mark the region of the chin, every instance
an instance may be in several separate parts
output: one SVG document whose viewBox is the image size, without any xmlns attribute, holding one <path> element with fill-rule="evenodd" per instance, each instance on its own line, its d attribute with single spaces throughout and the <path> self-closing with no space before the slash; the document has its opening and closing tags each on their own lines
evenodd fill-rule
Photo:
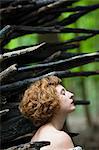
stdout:
<svg viewBox="0 0 99 150">
<path fill-rule="evenodd" d="M 70 109 L 70 113 L 71 112 L 75 111 L 75 106 L 74 106 Z"/>
</svg>

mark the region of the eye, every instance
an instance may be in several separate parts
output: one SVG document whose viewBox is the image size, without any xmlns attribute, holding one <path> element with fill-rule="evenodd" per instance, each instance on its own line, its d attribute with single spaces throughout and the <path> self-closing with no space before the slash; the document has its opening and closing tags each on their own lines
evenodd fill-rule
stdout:
<svg viewBox="0 0 99 150">
<path fill-rule="evenodd" d="M 66 90 L 62 89 L 61 94 L 64 95 L 65 95 L 65 91 Z"/>
</svg>

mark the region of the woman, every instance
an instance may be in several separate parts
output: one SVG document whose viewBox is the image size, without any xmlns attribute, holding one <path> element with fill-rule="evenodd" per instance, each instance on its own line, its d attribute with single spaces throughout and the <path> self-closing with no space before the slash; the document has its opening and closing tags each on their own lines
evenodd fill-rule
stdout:
<svg viewBox="0 0 99 150">
<path fill-rule="evenodd" d="M 25 92 L 22 100 L 19 107 L 20 110 L 23 115 L 32 120 L 33 124 L 38 127 L 39 127 L 37 131 L 33 136 L 31 140 L 31 142 L 40 141 L 50 141 L 51 144 L 48 146 L 42 147 L 41 150 L 62 150 L 73 149 L 74 147 L 73 143 L 70 137 L 66 132 L 62 131 L 63 126 L 65 121 L 66 116 L 71 112 L 75 110 L 74 100 L 72 99 L 73 97 L 73 93 L 69 92 L 60 84 L 62 80 L 55 76 L 49 76 L 37 81 L 30 86 Z"/>
</svg>

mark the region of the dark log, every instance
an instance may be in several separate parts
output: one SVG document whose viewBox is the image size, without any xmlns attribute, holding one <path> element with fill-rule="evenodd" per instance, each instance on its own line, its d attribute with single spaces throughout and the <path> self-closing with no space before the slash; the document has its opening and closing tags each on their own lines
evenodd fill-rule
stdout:
<svg viewBox="0 0 99 150">
<path fill-rule="evenodd" d="M 9 110 L 14 109 L 18 109 L 19 104 L 19 100 L 18 98 L 18 102 L 7 102 L 3 107 L 3 109 L 7 108 L 5 109 L 11 109 Z"/>
<path fill-rule="evenodd" d="M 30 0 L 29 1 L 27 0 L 19 0 L 18 1 L 14 1 L 14 2 L 10 4 L 12 5 L 19 5 L 19 4 L 23 5 L 32 4 L 33 6 L 33 3 L 35 7 L 39 7 L 50 4 L 58 0 L 40 0 L 36 1 L 38 0 L 32 0 L 34 1 Z"/>
<path fill-rule="evenodd" d="M 71 77 L 83 76 L 87 76 L 87 77 L 91 75 L 98 75 L 99 73 L 99 71 L 85 72 L 80 72 L 72 73 L 68 71 L 53 71 L 55 72 L 51 72 L 47 74 L 37 77 L 23 80 L 22 81 L 14 82 L 14 83 L 1 86 L 0 89 L 2 93 L 8 92 L 12 92 L 13 90 L 13 92 L 17 90 L 19 90 L 23 88 L 25 88 L 32 83 L 40 79 L 49 75 L 56 75 L 62 78 Z"/>
<path fill-rule="evenodd" d="M 43 68 L 43 69 L 47 67 L 47 68 L 50 67 L 48 68 L 53 67 L 57 67 L 57 65 L 60 66 L 64 66 L 66 70 L 67 69 L 74 68 L 75 67 L 90 63 L 91 62 L 95 62 L 93 61 L 99 60 L 99 52 L 95 52 L 95 53 L 84 54 L 84 55 L 72 57 L 72 58 L 61 60 L 55 62 L 51 62 L 44 64 L 38 64 L 25 67 L 22 67 L 18 68 L 19 73 L 21 71 L 31 70 L 34 69 L 38 69 Z"/>
<path fill-rule="evenodd" d="M 2 22 L 4 23 L 2 24 L 8 24 L 8 21 L 9 23 L 10 24 L 26 24 L 30 22 L 32 20 L 32 22 L 36 23 L 34 22 L 36 21 L 37 23 L 36 15 L 38 19 L 39 18 L 43 15 L 41 14 L 43 14 L 47 11 L 51 9 L 53 9 L 64 6 L 64 5 L 68 6 L 73 5 L 71 4 L 75 2 L 79 0 L 63 0 L 59 1 L 54 1 L 53 3 L 46 6 L 44 6 L 35 11 L 32 12 L 27 15 L 22 15 L 24 16 L 20 18 L 20 16 L 17 21 L 17 23 L 16 20 L 14 20 L 16 23 L 12 23 L 13 21 L 12 17 L 10 20 L 9 19 L 9 18 L 4 19 L 6 18 L 4 18 Z M 17 10 L 15 14 L 17 15 Z M 16 19 L 15 15 L 14 16 Z M 44 1 L 43 2 L 44 4 Z M 25 14 L 25 11 L 24 12 Z M 32 19 L 31 18 L 32 16 Z"/>
<path fill-rule="evenodd" d="M 9 80 L 6 80 L 6 83 L 16 82 L 16 81 L 25 79 L 26 78 L 30 78 L 38 76 L 40 76 L 49 72 L 53 71 L 53 69 L 48 69 L 50 68 L 46 69 L 42 69 L 35 71 L 37 70 L 31 71 L 33 70 L 29 71 L 24 72 L 26 71 L 23 70 L 22 72 L 16 72 L 18 73 L 14 75 L 14 78 L 9 78 Z M 58 51 L 54 53 L 50 56 L 45 59 L 46 60 L 41 61 L 41 63 L 45 63 L 53 61 L 56 61 L 58 59 L 65 59 L 76 56 L 86 54 L 84 53 L 68 53 L 64 52 Z M 5 82 L 2 82 L 3 85 Z M 34 60 L 34 57 L 33 58 Z M 40 61 L 39 62 L 40 64 Z"/>
<path fill-rule="evenodd" d="M 14 26 L 16 25 L 12 26 L 13 30 L 18 31 L 16 32 L 20 31 L 24 31 L 25 34 L 32 33 L 39 33 L 43 34 L 46 33 L 44 34 L 49 33 L 86 33 L 95 34 L 99 34 L 99 30 L 86 29 L 80 28 L 66 28 L 63 26 L 58 25 L 54 26 L 44 27 L 39 27 L 25 26 L 20 26 L 22 25 Z"/>
<path fill-rule="evenodd" d="M 36 21 L 37 23 L 37 18 L 38 18 L 39 19 L 44 13 L 45 15 L 45 12 L 50 10 L 53 9 L 61 7 L 65 5 L 68 6 L 69 5 L 73 5 L 71 4 L 75 2 L 79 0 L 60 0 L 62 1 L 57 1 L 51 4 L 41 8 L 36 11 L 33 12 L 20 19 L 19 18 L 19 23 L 23 25 L 29 24 L 29 22 L 33 21 L 31 22 L 35 22 Z M 36 15 L 37 17 L 36 19 Z"/>
<path fill-rule="evenodd" d="M 8 6 L 9 3 L 9 6 L 13 6 L 22 5 L 22 6 L 31 4 L 33 7 L 33 8 L 36 7 L 36 9 L 42 6 L 47 5 L 56 1 L 57 0 L 40 0 L 42 1 L 38 0 L 39 1 L 33 0 L 34 1 L 30 0 L 4 0 L 6 1 L 2 0 L 1 1 L 1 6 L 0 4 L 1 8 L 7 7 L 5 6 Z"/>
<path fill-rule="evenodd" d="M 4 44 L 6 44 L 10 39 L 15 38 L 21 35 L 21 36 L 25 34 L 36 33 L 44 33 L 42 34 L 51 33 L 49 34 L 54 33 L 83 33 L 94 34 L 91 36 L 94 36 L 97 34 L 99 34 L 99 30 L 93 30 L 89 29 L 88 31 L 88 29 L 78 28 L 64 28 L 63 26 L 59 26 L 45 27 L 39 27 L 25 26 L 15 26 L 14 24 L 13 29 L 13 30 L 17 32 L 11 33 L 13 34 L 9 36 L 9 39 L 5 39 L 7 40 L 3 41 L 2 45 L 4 46 Z M 91 35 L 89 35 L 88 39 L 89 37 L 90 39 Z M 87 37 L 88 36 L 84 37 L 87 38 Z M 21 30 L 21 34 L 20 32 Z"/>
<path fill-rule="evenodd" d="M 90 34 L 88 35 L 78 36 L 69 40 L 66 41 L 62 43 L 46 43 L 45 45 L 46 47 L 43 48 L 46 49 L 44 48 L 48 49 L 50 47 L 51 49 L 51 46 L 55 48 L 56 46 L 57 48 L 57 44 L 59 48 L 59 44 L 61 47 L 62 45 L 74 42 L 77 42 L 78 44 L 78 42 L 86 40 L 96 35 L 97 34 Z M 33 46 L 34 46 L 36 45 L 33 45 L 29 46 L 23 46 L 16 48 L 12 49 L 12 51 L 15 51 L 21 49 L 19 50 L 23 49 Z M 8 50 L 10 49 L 2 49 L 3 53 L 6 52 L 10 51 Z M 49 46 L 47 46 L 48 44 Z M 44 46 L 44 45 L 43 44 L 43 46 Z"/>
<path fill-rule="evenodd" d="M 10 3 L 14 1 L 15 0 L 1 0 L 0 3 L 0 7 L 5 7 L 9 5 Z"/>
<path fill-rule="evenodd" d="M 49 67 L 48 69 L 43 69 L 35 70 L 31 71 L 33 70 L 29 71 L 17 72 L 16 75 L 15 73 L 13 77 L 9 77 L 8 79 L 1 82 L 1 85 L 9 84 L 13 82 L 15 82 L 29 78 L 35 78 L 35 77 L 43 75 L 49 73 L 47 72 L 51 72 L 50 71 Z"/>
<path fill-rule="evenodd" d="M 74 42 L 77 42 L 78 44 L 78 42 L 86 40 L 96 35 L 97 34 L 91 34 L 87 35 L 79 36 L 76 37 L 61 43 L 46 43 L 45 45 L 46 47 L 44 48 L 48 47 L 46 48 L 48 49 L 49 46 L 55 47 L 55 46 L 59 45 L 58 46 L 60 45 L 61 47 L 62 45 Z M 23 46 L 18 48 L 12 49 L 12 51 L 20 49 L 20 50 L 24 48 L 28 48 L 25 46 Z M 6 52 L 9 50 L 4 50 L 2 51 Z M 31 46 L 35 46 L 36 45 L 31 45 Z M 48 46 L 46 45 L 50 45 Z M 30 46 L 29 46 L 29 47 L 30 47 Z"/>
<path fill-rule="evenodd" d="M 90 101 L 86 100 L 75 100 L 74 103 L 76 105 L 89 105 L 90 103 Z"/>
<path fill-rule="evenodd" d="M 35 25 L 40 26 L 49 26 L 49 21 L 51 23 L 55 22 L 56 18 L 57 20 L 60 15 L 60 13 L 56 13 L 56 14 L 51 15 L 53 14 L 49 14 L 45 16 L 45 15 L 39 18 L 38 19 L 38 20 L 34 22 L 32 20 L 28 23 L 30 24 L 33 24 L 33 26 L 37 26 Z"/>
<path fill-rule="evenodd" d="M 85 15 L 90 12 L 99 8 L 99 4 L 95 5 L 94 7 L 90 7 L 90 9 L 77 12 L 78 13 L 73 14 L 59 22 L 58 21 L 55 23 L 51 25 L 61 25 L 62 26 L 71 24 L 78 20 L 78 19 L 84 15 Z"/>
<path fill-rule="evenodd" d="M 61 55 L 61 51 L 58 51 L 52 54 L 52 55 L 48 57 L 43 61 L 42 62 L 42 63 L 46 63 L 54 60 L 55 62 L 55 59 L 59 57 Z"/>
<path fill-rule="evenodd" d="M 69 137 L 74 137 L 79 135 L 79 133 L 70 132 L 66 132 L 71 136 Z"/>
<path fill-rule="evenodd" d="M 55 52 L 61 50 L 61 51 L 64 50 L 71 49 L 79 47 L 79 46 L 78 42 L 77 44 L 66 44 L 66 46 L 65 46 L 64 42 L 62 46 L 61 43 L 59 47 L 59 45 L 57 46 L 58 45 L 54 46 L 54 47 L 49 44 L 45 44 L 38 48 L 37 50 L 25 53 L 26 54 L 21 53 L 22 50 L 20 50 L 20 55 L 17 55 L 16 51 L 15 54 L 16 55 L 11 55 L 10 54 L 14 53 L 12 52 L 6 53 L 2 55 L 1 56 L 1 66 L 3 69 L 14 63 L 18 63 L 17 64 L 22 66 L 24 64 L 33 63 L 39 61 L 39 62 L 42 61 L 51 55 Z M 8 58 L 7 55 L 8 53 L 10 56 Z M 3 57 L 6 55 L 6 56 L 4 59 Z M 25 48 L 28 49 L 30 48 Z"/>
<path fill-rule="evenodd" d="M 17 65 L 15 64 L 13 65 L 12 65 L 5 70 L 0 73 L 0 83 L 1 83 L 8 79 L 8 78 L 13 76 L 17 71 Z"/>
<path fill-rule="evenodd" d="M 4 109 L 6 110 L 1 110 L 0 113 L 0 117 L 1 117 L 7 114 L 8 111 L 9 113 L 9 109 Z"/>
<path fill-rule="evenodd" d="M 11 30 L 12 27 L 9 25 L 6 26 L 2 29 L 0 31 L 0 42 L 8 35 Z"/>
<path fill-rule="evenodd" d="M 50 143 L 49 141 L 38 141 L 40 142 L 36 142 L 30 143 L 32 142 L 24 144 L 23 144 L 16 146 L 6 149 L 7 150 L 17 150 L 15 149 L 19 150 L 21 149 L 22 150 L 32 149 L 33 150 L 40 150 L 40 148 L 51 144 Z"/>
<path fill-rule="evenodd" d="M 39 45 L 28 48 L 22 50 L 14 51 L 6 53 L 5 53 L 2 55 L 1 56 L 0 62 L 1 62 L 5 59 L 12 57 L 19 56 L 20 55 L 24 55 L 31 52 L 36 50 L 40 48 L 41 46 L 45 44 L 46 43 L 43 43 L 39 44 Z"/>
<path fill-rule="evenodd" d="M 9 93 L 9 91 L 5 93 L 1 93 L 1 100 L 0 105 L 2 109 L 3 109 L 7 108 L 8 110 L 7 103 L 10 102 L 14 103 L 12 102 L 16 103 L 16 102 L 21 100 L 19 99 L 21 99 L 24 92 L 25 88 L 21 89 L 20 91 L 20 89 L 11 93 L 10 91 Z M 6 114 L 9 115 L 9 114 L 10 113 Z M 5 106 L 6 104 L 6 108 Z M 16 108 L 15 107 L 15 109 L 16 109 Z"/>
<path fill-rule="evenodd" d="M 14 72 L 14 74 L 12 74 L 5 79 L 7 80 L 2 80 L 1 85 L 8 84 L 12 82 L 14 82 L 25 79 L 26 78 L 34 78 L 32 77 L 40 76 L 49 72 L 51 72 L 54 70 L 52 69 L 48 69 L 50 68 L 46 69 L 32 70 L 34 71 L 30 70 L 32 71 L 24 71 L 24 70 L 21 72 L 16 71 L 18 72 Z M 86 54 L 84 53 L 67 53 L 59 51 L 57 52 L 56 52 L 50 56 L 48 57 L 43 61 L 40 63 L 45 63 L 53 61 L 57 61 L 57 59 L 65 59 L 76 56 Z"/>
<path fill-rule="evenodd" d="M 3 108 L 1 107 L 7 103 L 6 97 L 2 95 L 0 95 L 1 96 L 0 99 L 1 97 L 0 102 L 0 110 Z M 1 94 L 1 93 L 0 92 L 0 94 Z"/>
<path fill-rule="evenodd" d="M 10 59 L 12 57 L 16 57 L 22 55 L 30 55 L 34 53 L 35 53 L 35 50 L 37 53 L 37 50 L 40 51 L 39 49 L 43 47 L 43 45 L 47 45 L 44 43 L 43 43 L 39 44 L 39 45 L 27 48 L 15 51 L 5 53 L 2 55 L 0 55 L 0 62 L 4 61 L 6 59 Z M 60 49 L 60 50 L 64 50 L 69 49 L 77 48 L 78 45 L 76 44 L 65 44 L 64 42 L 62 46 L 62 42 L 60 45 L 61 46 L 59 47 L 59 45 L 57 46 L 56 44 L 56 48 L 59 48 L 58 47 L 60 48 L 58 50 Z M 53 50 L 56 51 L 58 51 L 56 50 L 58 49 Z M 53 45 L 54 47 L 54 44 Z M 45 57 L 46 59 L 46 56 Z"/>
<path fill-rule="evenodd" d="M 96 35 L 97 34 L 88 34 L 90 35 L 77 36 L 76 37 L 66 41 L 65 43 L 66 43 L 69 44 L 67 43 L 79 42 L 84 41 Z"/>
<path fill-rule="evenodd" d="M 1 126 L 0 131 L 1 135 L 2 135 L 0 140 L 2 141 L 0 141 L 1 145 L 2 145 L 6 146 L 9 142 L 13 141 L 17 138 L 26 134 L 31 133 L 36 130 L 36 127 L 33 126 L 32 122 L 31 122 L 20 115 L 18 116 L 13 118 L 9 118 L 11 119 L 4 122 L 2 122 L 2 128 Z"/>
<path fill-rule="evenodd" d="M 41 47 L 40 48 L 40 52 L 42 47 L 42 49 L 46 49 L 46 52 L 48 48 L 49 50 L 49 46 L 51 50 L 54 46 L 55 50 L 57 48 L 58 49 L 59 45 L 61 49 L 62 46 L 67 46 L 67 49 L 69 49 L 69 47 L 72 48 L 76 47 L 76 45 L 74 45 L 67 44 L 70 43 L 70 41 L 68 42 L 69 41 L 65 41 L 65 42 L 51 43 L 46 43 L 45 41 L 43 45 L 43 42 Z M 83 36 L 80 37 L 79 35 L 78 38 L 74 38 L 72 39 L 73 41 L 71 41 L 71 43 L 72 44 L 72 42 L 77 42 L 81 40 L 85 40 L 93 36 L 95 36 L 95 34 L 91 34 L 93 35 Z M 11 51 L 24 50 L 24 49 L 37 46 L 37 43 L 36 45 L 24 46 L 19 47 L 12 49 L 11 50 Z M 7 53 L 9 50 L 9 49 L 2 48 L 3 53 Z"/>
<path fill-rule="evenodd" d="M 4 45 L 6 40 L 6 44 L 9 40 L 7 40 L 10 35 L 12 34 L 13 30 L 11 26 L 9 25 L 5 26 L 0 32 L 0 46 L 3 47 Z"/>
<path fill-rule="evenodd" d="M 95 8 L 96 10 L 98 6 L 99 8 L 98 4 L 94 4 L 96 5 L 83 6 L 79 6 L 71 7 L 63 8 L 53 9 L 49 11 L 45 12 L 46 14 L 57 13 L 69 12 L 73 12 L 77 11 L 81 12 L 82 11 L 86 11 L 91 9 L 91 10 Z"/>
</svg>

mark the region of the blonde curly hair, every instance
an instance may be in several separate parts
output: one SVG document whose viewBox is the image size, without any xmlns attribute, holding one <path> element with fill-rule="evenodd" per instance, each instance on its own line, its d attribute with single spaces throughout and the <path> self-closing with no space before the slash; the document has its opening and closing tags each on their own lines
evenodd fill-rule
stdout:
<svg viewBox="0 0 99 150">
<path fill-rule="evenodd" d="M 26 117 L 32 120 L 33 124 L 38 127 L 49 122 L 60 108 L 59 100 L 57 95 L 56 92 L 56 87 L 61 81 L 61 79 L 55 76 L 49 76 L 44 78 L 43 78 L 39 80 L 32 84 L 31 85 L 25 92 L 21 101 L 19 105 L 19 109 L 22 114 Z"/>
</svg>

